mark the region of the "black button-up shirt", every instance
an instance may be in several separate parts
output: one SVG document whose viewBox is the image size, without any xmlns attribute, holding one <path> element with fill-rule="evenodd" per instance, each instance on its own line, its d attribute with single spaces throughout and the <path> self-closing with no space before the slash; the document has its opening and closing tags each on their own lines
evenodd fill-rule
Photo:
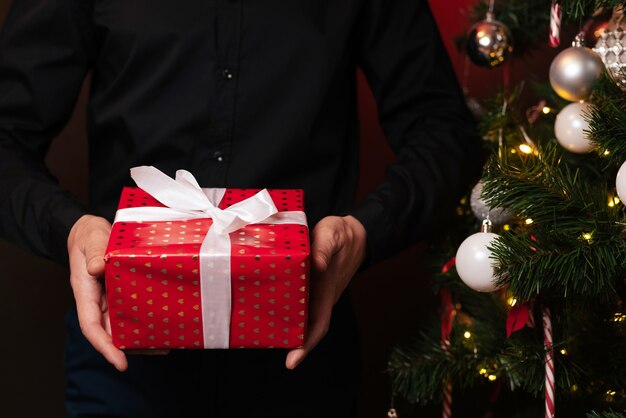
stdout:
<svg viewBox="0 0 626 418">
<path fill-rule="evenodd" d="M 15 0 L 0 41 L 0 235 L 62 262 L 67 258 L 65 243 L 70 227 L 85 212 L 112 218 L 122 186 L 130 184 L 129 167 L 152 164 L 171 175 L 181 167 L 193 173 L 203 187 L 304 188 L 310 223 L 330 214 L 352 214 L 366 226 L 371 259 L 375 261 L 394 253 L 421 238 L 441 213 L 455 201 L 479 168 L 479 152 L 472 121 L 467 112 L 426 1 L 414 0 L 269 1 L 265 0 Z M 90 204 L 86 208 L 55 182 L 42 161 L 50 142 L 67 121 L 87 73 L 92 73 L 88 115 L 88 130 L 90 145 Z M 353 204 L 358 172 L 358 134 L 356 116 L 355 69 L 358 64 L 364 71 L 376 97 L 383 129 L 397 157 L 382 185 L 363 202 Z"/>
</svg>

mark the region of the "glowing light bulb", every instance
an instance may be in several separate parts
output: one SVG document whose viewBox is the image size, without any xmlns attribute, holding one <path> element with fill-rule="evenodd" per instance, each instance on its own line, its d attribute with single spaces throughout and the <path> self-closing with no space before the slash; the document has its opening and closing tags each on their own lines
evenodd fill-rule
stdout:
<svg viewBox="0 0 626 418">
<path fill-rule="evenodd" d="M 614 207 L 621 202 L 620 201 L 619 197 L 609 195 L 608 197 L 608 201 L 607 205 L 612 208 L 613 207 Z"/>
<path fill-rule="evenodd" d="M 522 144 L 517 148 L 519 148 L 521 152 L 525 154 L 529 154 L 533 153 L 533 149 L 530 145 L 526 144 Z"/>
<path fill-rule="evenodd" d="M 489 381 L 495 381 L 497 379 L 496 375 L 491 374 L 491 375 L 488 376 Z"/>
<path fill-rule="evenodd" d="M 511 297 L 508 298 L 507 303 L 512 307 L 516 305 L 517 301 L 517 299 L 511 296 Z"/>
<path fill-rule="evenodd" d="M 465 336 L 463 337 L 467 339 L 471 338 L 471 333 L 469 331 L 465 331 L 463 335 Z"/>
<path fill-rule="evenodd" d="M 567 355 L 568 353 L 566 349 L 564 348 L 563 347 L 560 351 L 561 354 L 563 355 Z"/>
<path fill-rule="evenodd" d="M 591 233 L 583 233 L 582 236 L 582 238 L 588 241 L 591 241 L 593 236 L 593 234 Z"/>
<path fill-rule="evenodd" d="M 545 114 L 549 114 L 551 112 L 551 108 L 550 108 L 546 106 L 545 106 L 542 108 L 542 112 Z"/>
<path fill-rule="evenodd" d="M 533 219 L 529 218 L 527 218 L 524 222 L 528 225 L 532 224 L 534 222 Z"/>
</svg>

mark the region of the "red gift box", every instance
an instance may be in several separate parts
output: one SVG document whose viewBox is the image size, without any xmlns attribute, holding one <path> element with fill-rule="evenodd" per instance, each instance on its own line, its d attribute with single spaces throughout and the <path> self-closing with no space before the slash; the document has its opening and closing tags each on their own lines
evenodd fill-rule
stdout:
<svg viewBox="0 0 626 418">
<path fill-rule="evenodd" d="M 206 217 L 173 220 L 119 221 L 120 213 L 127 208 L 150 209 L 166 207 L 143 189 L 128 187 L 123 189 L 106 254 L 105 277 L 113 344 L 122 349 L 149 348 L 294 348 L 302 345 L 307 321 L 309 277 L 309 241 L 307 225 L 290 223 L 289 214 L 302 213 L 304 196 L 302 190 L 267 190 L 279 213 L 265 220 L 279 219 L 274 223 L 256 223 L 247 225 L 225 235 L 230 242 L 230 254 L 222 255 L 222 261 L 229 263 L 230 274 L 226 277 L 213 261 L 213 255 L 204 253 L 205 240 L 213 225 L 213 219 Z M 257 189 L 225 189 L 217 209 L 224 210 L 257 194 Z M 213 331 L 212 326 L 225 327 L 227 336 Z M 209 196 L 212 189 L 203 189 Z"/>
</svg>

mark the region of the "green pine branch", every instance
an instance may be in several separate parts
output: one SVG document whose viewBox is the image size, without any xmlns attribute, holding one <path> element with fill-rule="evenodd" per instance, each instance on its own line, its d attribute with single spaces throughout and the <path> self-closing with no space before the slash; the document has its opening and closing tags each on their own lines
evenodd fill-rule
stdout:
<svg viewBox="0 0 626 418">
<path fill-rule="evenodd" d="M 619 167 L 626 161 L 626 95 L 605 71 L 600 79 L 595 83 L 591 100 L 594 106 L 591 114 L 588 118 L 589 122 L 588 136 L 598 145 L 598 149 L 603 161 L 606 170 L 614 174 Z"/>
<path fill-rule="evenodd" d="M 451 343 L 448 349 L 443 348 L 439 342 L 440 330 L 440 323 L 434 320 L 429 332 L 422 332 L 411 343 L 395 347 L 390 357 L 388 372 L 392 375 L 394 391 L 413 403 L 427 403 L 440 401 L 445 384 L 451 379 L 454 386 L 462 390 L 492 384 L 489 376 L 505 381 L 509 390 L 522 390 L 536 397 L 541 397 L 544 389 L 545 375 L 545 351 L 541 334 L 542 328 L 529 328 L 516 332 L 509 338 L 505 338 L 506 308 L 496 295 L 482 295 L 483 298 L 489 298 L 490 302 L 475 305 L 481 312 L 475 311 L 470 323 L 463 317 L 455 322 L 450 338 Z M 557 355 L 555 361 L 559 372 L 556 377 L 556 386 L 561 391 L 567 391 L 572 385 L 581 384 L 583 372 L 569 357 Z M 561 341 L 555 340 L 556 350 L 565 344 Z M 463 312 L 470 309 L 469 304 L 463 303 Z M 466 338 L 465 331 L 470 331 L 470 337 Z"/>
<path fill-rule="evenodd" d="M 388 371 L 392 375 L 394 391 L 411 402 L 420 403 L 439 402 L 446 382 L 451 379 L 454 386 L 462 391 L 491 384 L 489 374 L 508 383 L 508 390 L 515 391 L 520 390 L 537 398 L 543 397 L 545 378 L 545 350 L 543 344 L 540 308 L 534 309 L 535 328 L 525 328 L 506 338 L 504 326 L 508 308 L 498 294 L 463 292 L 464 297 L 457 300 L 462 309 L 455 319 L 448 349 L 444 349 L 439 342 L 441 323 L 436 320 L 411 343 L 395 347 L 390 358 Z M 613 312 L 620 307 L 617 302 L 601 304 L 584 298 L 573 299 L 567 302 L 555 303 L 552 307 L 552 316 L 557 395 L 561 400 L 580 402 L 588 407 L 602 408 L 607 393 L 617 390 L 613 405 L 624 405 L 623 389 L 626 385 L 626 321 L 613 319 Z M 451 282 L 456 276 L 452 270 L 447 275 Z M 465 331 L 470 331 L 470 337 L 466 338 Z"/>
<path fill-rule="evenodd" d="M 624 413 L 619 413 L 611 411 L 607 412 L 602 412 L 598 413 L 594 411 L 590 412 L 592 413 L 587 414 L 587 418 L 626 418 L 626 411 L 622 412 Z"/>
<path fill-rule="evenodd" d="M 623 232 L 623 210 L 619 207 L 609 208 L 607 204 L 609 194 L 605 183 L 581 176 L 579 169 L 571 169 L 561 161 L 563 152 L 555 145 L 548 144 L 540 152 L 540 157 L 531 156 L 515 159 L 492 157 L 486 167 L 483 177 L 485 184 L 483 196 L 491 207 L 504 207 L 524 219 L 532 219 L 532 224 L 503 233 L 492 245 L 493 255 L 497 263 L 496 275 L 500 283 L 508 285 L 511 292 L 521 299 L 529 299 L 542 291 L 563 296 L 575 294 L 599 295 L 614 292 L 615 281 L 625 269 L 626 236 Z"/>
<path fill-rule="evenodd" d="M 563 16 L 566 18 L 579 20 L 593 15 L 595 11 L 601 8 L 606 10 L 610 10 L 619 5 L 625 6 L 626 4 L 625 0 L 559 0 L 558 2 L 561 7 Z"/>
</svg>

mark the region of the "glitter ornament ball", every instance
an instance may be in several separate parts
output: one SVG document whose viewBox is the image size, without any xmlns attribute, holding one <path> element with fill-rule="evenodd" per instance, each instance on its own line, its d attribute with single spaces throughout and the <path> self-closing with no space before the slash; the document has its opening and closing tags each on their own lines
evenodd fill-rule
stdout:
<svg viewBox="0 0 626 418">
<path fill-rule="evenodd" d="M 622 202 L 626 202 L 626 162 L 623 163 L 618 172 L 616 178 L 616 187 L 618 196 Z"/>
<path fill-rule="evenodd" d="M 456 269 L 459 276 L 468 287 L 480 292 L 489 292 L 497 290 L 497 286 L 494 281 L 494 270 L 493 265 L 494 261 L 490 257 L 492 252 L 487 248 L 498 235 L 490 232 L 478 232 L 466 238 L 457 250 L 456 259 Z"/>
<path fill-rule="evenodd" d="M 595 144 L 588 139 L 587 135 L 584 131 L 588 129 L 588 122 L 585 118 L 585 115 L 590 113 L 592 109 L 592 104 L 576 102 L 566 106 L 557 114 L 555 122 L 555 135 L 560 145 L 570 152 L 580 154 L 588 153 L 594 149 Z"/>
<path fill-rule="evenodd" d="M 492 13 L 488 13 L 485 19 L 474 24 L 470 29 L 467 35 L 466 49 L 469 57 L 473 63 L 479 66 L 490 68 L 494 68 L 502 64 L 509 57 L 513 50 L 511 33 L 507 27 L 502 23 L 494 19 Z"/>
<path fill-rule="evenodd" d="M 600 75 L 603 69 L 602 61 L 599 55 L 592 50 L 583 45 L 583 37 L 579 34 L 573 44 L 573 46 L 561 51 L 554 59 L 551 64 L 549 72 L 549 77 L 552 87 L 557 94 L 563 98 L 570 101 L 577 101 L 587 99 L 591 93 L 592 86 L 595 81 Z"/>
<path fill-rule="evenodd" d="M 622 90 L 626 92 L 626 35 L 621 28 L 617 28 L 615 31 L 603 33 L 593 49 L 600 57 L 609 73 Z"/>
<path fill-rule="evenodd" d="M 481 195 L 484 185 L 483 181 L 479 181 L 473 188 L 470 197 L 470 206 L 473 213 L 479 220 L 489 219 L 494 225 L 502 225 L 512 218 L 511 213 L 502 208 L 489 208 L 485 202 L 481 197 Z"/>
</svg>

